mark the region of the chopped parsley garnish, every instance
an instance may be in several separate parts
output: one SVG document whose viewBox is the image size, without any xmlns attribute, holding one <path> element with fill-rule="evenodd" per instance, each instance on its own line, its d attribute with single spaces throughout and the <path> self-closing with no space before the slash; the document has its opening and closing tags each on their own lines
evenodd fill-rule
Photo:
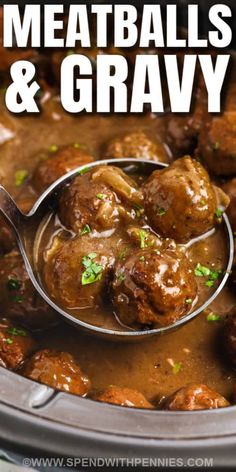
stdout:
<svg viewBox="0 0 236 472">
<path fill-rule="evenodd" d="M 84 167 L 80 170 L 79 170 L 77 174 L 79 175 L 83 175 L 89 171 L 91 169 L 88 167 Z"/>
<path fill-rule="evenodd" d="M 206 205 L 206 201 L 203 199 L 201 199 L 200 202 L 201 205 L 204 206 Z"/>
<path fill-rule="evenodd" d="M 178 374 L 182 368 L 182 362 L 177 362 L 175 363 L 174 364 L 172 370 L 173 374 Z"/>
<path fill-rule="evenodd" d="M 209 268 L 204 266 L 199 263 L 198 263 L 195 269 L 195 275 L 199 277 L 209 276 L 211 272 L 211 270 Z"/>
<path fill-rule="evenodd" d="M 210 280 L 210 279 L 206 281 L 205 285 L 210 288 L 214 286 L 214 280 Z"/>
<path fill-rule="evenodd" d="M 119 256 L 119 259 L 123 260 L 121 259 L 125 259 L 127 252 L 128 249 L 127 248 L 123 250 L 119 253 L 118 258 Z"/>
<path fill-rule="evenodd" d="M 15 290 L 19 290 L 20 286 L 21 288 L 21 283 L 18 279 L 14 278 L 10 278 L 7 283 L 7 288 L 11 291 Z"/>
<path fill-rule="evenodd" d="M 221 316 L 219 314 L 215 313 L 211 312 L 213 313 L 209 313 L 207 316 L 207 318 L 206 318 L 208 322 L 214 322 L 219 321 L 221 320 Z"/>
<path fill-rule="evenodd" d="M 143 256 L 141 256 L 139 260 L 143 262 L 145 261 L 145 257 Z"/>
<path fill-rule="evenodd" d="M 214 285 L 214 283 L 219 277 L 222 273 L 222 271 L 220 270 L 214 270 L 216 271 L 211 271 L 208 281 L 206 282 L 206 286 L 210 287 Z"/>
<path fill-rule="evenodd" d="M 28 171 L 23 169 L 21 170 L 16 171 L 15 176 L 15 185 L 18 187 L 22 185 L 25 181 L 28 175 Z"/>
<path fill-rule="evenodd" d="M 6 338 L 5 340 L 5 344 L 6 343 L 10 345 L 13 344 L 14 341 L 12 339 L 8 338 Z"/>
<path fill-rule="evenodd" d="M 134 209 L 137 217 L 140 218 L 144 210 L 144 208 L 139 204 L 134 204 Z"/>
<path fill-rule="evenodd" d="M 156 209 L 157 214 L 160 216 L 164 216 L 166 214 L 166 210 L 162 207 L 157 206 Z"/>
<path fill-rule="evenodd" d="M 116 273 L 116 276 L 117 280 L 121 282 L 125 280 L 125 275 L 121 272 L 120 271 Z"/>
<path fill-rule="evenodd" d="M 101 200 L 105 200 L 107 196 L 108 195 L 101 193 L 99 193 L 96 195 L 96 199 L 97 198 Z"/>
<path fill-rule="evenodd" d="M 89 225 L 87 223 L 82 229 L 80 235 L 83 235 L 91 233 L 91 229 Z"/>
<path fill-rule="evenodd" d="M 222 272 L 221 270 L 211 270 L 210 268 L 203 266 L 202 266 L 199 262 L 195 268 L 195 275 L 199 277 L 208 277 L 208 279 L 205 283 L 206 286 L 208 287 L 212 287 L 217 279 L 218 279 Z"/>
<path fill-rule="evenodd" d="M 189 298 L 185 300 L 185 303 L 188 304 L 192 304 L 193 303 L 193 299 Z"/>
<path fill-rule="evenodd" d="M 100 280 L 101 280 L 102 276 L 103 266 L 93 261 L 97 257 L 97 253 L 91 253 L 87 255 L 85 255 L 82 259 L 82 263 L 84 267 L 86 270 L 82 273 L 81 280 L 82 285 L 86 285 L 94 283 Z"/>
<path fill-rule="evenodd" d="M 26 337 L 27 335 L 26 331 L 22 329 L 14 328 L 16 327 L 10 327 L 12 328 L 8 328 L 7 331 L 10 334 L 14 336 L 21 336 Z"/>
<path fill-rule="evenodd" d="M 142 230 L 140 232 L 140 248 L 143 249 L 147 247 L 146 242 L 147 235 L 146 231 Z"/>
<path fill-rule="evenodd" d="M 58 146 L 54 144 L 50 146 L 48 150 L 49 150 L 50 153 L 54 153 L 58 151 Z"/>
<path fill-rule="evenodd" d="M 215 215 L 217 219 L 221 219 L 224 212 L 222 209 L 218 208 L 217 208 L 215 212 Z"/>
</svg>

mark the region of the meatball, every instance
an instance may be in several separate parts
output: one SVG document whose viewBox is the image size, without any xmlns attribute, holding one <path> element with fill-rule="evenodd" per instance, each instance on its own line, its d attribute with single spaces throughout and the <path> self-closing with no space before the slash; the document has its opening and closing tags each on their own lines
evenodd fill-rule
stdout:
<svg viewBox="0 0 236 472">
<path fill-rule="evenodd" d="M 32 330 L 48 329 L 57 322 L 57 318 L 55 314 L 36 292 L 29 278 L 20 254 L 16 251 L 12 251 L 0 259 L 0 284 L 1 288 L 0 295 L 0 302 L 2 311 L 7 313 L 7 317 Z"/>
<path fill-rule="evenodd" d="M 209 230 L 213 227 L 215 219 L 215 214 L 217 207 L 217 196 L 215 188 L 212 186 L 208 175 L 201 164 L 187 156 L 176 161 L 169 167 L 165 169 L 154 171 L 143 186 L 144 198 L 146 213 L 154 230 L 158 232 L 163 236 L 173 238 L 177 242 L 182 243 L 200 235 Z M 228 205 L 228 200 L 222 191 L 219 194 L 222 201 L 222 205 Z"/>
<path fill-rule="evenodd" d="M 236 305 L 230 312 L 227 317 L 225 323 L 223 331 L 223 347 L 230 361 L 235 368 L 236 366 Z"/>
<path fill-rule="evenodd" d="M 162 407 L 165 410 L 175 411 L 178 410 L 186 411 L 199 410 L 212 409 L 221 408 L 229 406 L 229 402 L 222 396 L 217 392 L 211 389 L 207 386 L 203 384 L 190 384 L 184 387 L 183 387 L 166 399 Z"/>
<path fill-rule="evenodd" d="M 227 210 L 227 214 L 229 218 L 234 234 L 235 237 L 236 235 L 236 178 L 232 179 L 225 183 L 222 188 L 229 197 L 230 198 L 230 202 L 229 206 Z M 236 238 L 234 238 L 234 260 L 232 270 L 232 272 L 230 276 L 230 281 L 232 285 L 233 289 L 236 285 Z"/>
<path fill-rule="evenodd" d="M 227 184 L 223 185 L 223 189 L 230 199 L 230 204 L 227 210 L 227 212 L 233 231 L 236 231 L 236 178 L 235 178 L 225 183 Z"/>
<path fill-rule="evenodd" d="M 192 154 L 197 145 L 197 137 L 199 132 L 201 120 L 201 113 L 198 118 L 198 114 L 194 113 L 187 116 L 179 116 L 171 114 L 168 118 L 167 123 L 167 130 L 168 142 L 175 157 L 180 157 L 184 154 L 188 153 Z"/>
<path fill-rule="evenodd" d="M 12 250 L 16 245 L 16 240 L 13 232 L 10 227 L 5 221 L 5 220 L 1 215 L 0 217 L 0 254 L 3 254 L 8 252 Z"/>
<path fill-rule="evenodd" d="M 72 229 L 76 233 L 83 231 L 84 225 L 89 225 L 93 229 L 98 230 L 104 230 L 116 227 L 119 223 L 121 218 L 124 219 L 130 218 L 131 219 L 136 217 L 135 206 L 142 202 L 142 194 L 138 191 L 136 183 L 121 170 L 111 166 L 101 166 L 75 178 L 73 182 L 66 187 L 63 192 L 59 204 L 59 215 L 62 222 L 68 229 Z M 131 210 L 127 212 L 127 201 Z M 126 207 L 123 206 L 125 201 Z"/>
<path fill-rule="evenodd" d="M 94 160 L 90 153 L 83 148 L 77 144 L 67 146 L 54 153 L 54 155 L 40 161 L 36 168 L 32 177 L 32 185 L 38 192 L 42 192 L 63 175 L 76 168 L 89 163 Z"/>
<path fill-rule="evenodd" d="M 120 136 L 113 139 L 109 142 L 105 151 L 105 158 L 126 158 L 130 157 L 135 158 L 141 158 L 155 161 L 160 162 L 170 162 L 170 152 L 167 151 L 167 147 L 159 140 L 151 140 L 143 131 L 138 131 L 131 133 L 120 137 Z"/>
<path fill-rule="evenodd" d="M 55 299 L 62 306 L 69 309 L 77 307 L 84 308 L 95 307 L 101 303 L 110 276 L 111 270 L 114 264 L 114 259 L 113 250 L 104 248 L 104 243 L 102 239 L 97 239 L 85 236 L 79 237 L 72 240 L 62 241 L 55 240 L 53 246 L 46 255 L 46 261 L 44 269 L 44 278 L 47 289 L 51 297 Z"/>
<path fill-rule="evenodd" d="M 170 113 L 166 117 L 167 141 L 175 157 L 180 157 L 185 154 L 192 153 L 195 149 L 197 145 L 199 133 L 202 127 L 202 124 L 206 114 L 206 98 L 200 87 L 197 90 L 195 100 L 195 105 L 193 111 L 187 115 Z"/>
<path fill-rule="evenodd" d="M 131 407 L 148 409 L 152 409 L 154 407 L 147 400 L 143 395 L 143 394 L 135 390 L 127 388 L 123 388 L 115 386 L 110 386 L 102 391 L 95 394 L 92 398 L 97 401 L 118 405 L 126 407 Z"/>
<path fill-rule="evenodd" d="M 135 250 L 123 261 L 118 261 L 116 265 L 114 279 L 112 283 L 112 299 L 117 315 L 123 324 L 130 326 L 137 325 L 146 326 L 153 325 L 157 327 L 167 326 L 175 322 L 179 318 L 185 315 L 190 311 L 191 307 L 197 296 L 197 286 L 192 267 L 186 257 L 182 254 L 170 249 L 162 250 L 145 249 L 141 250 Z"/>
<path fill-rule="evenodd" d="M 210 118 L 202 127 L 199 136 L 198 148 L 196 152 L 197 155 L 207 168 L 216 175 L 228 176 L 232 176 L 236 174 L 236 144 L 235 140 L 236 128 L 236 115 L 234 110 L 230 111 L 227 111 L 220 116 Z"/>
<path fill-rule="evenodd" d="M 91 388 L 91 383 L 88 377 L 81 370 L 78 364 L 72 355 L 66 352 L 59 352 L 52 350 L 43 350 L 35 353 L 34 355 L 27 364 L 23 372 L 23 375 L 31 379 L 47 385 L 55 389 L 85 397 Z"/>
<path fill-rule="evenodd" d="M 36 344 L 31 336 L 28 331 L 12 324 L 9 320 L 4 319 L 0 319 L 0 365 L 11 370 L 16 370 L 21 367 L 25 360 L 32 354 L 35 349 Z"/>
</svg>

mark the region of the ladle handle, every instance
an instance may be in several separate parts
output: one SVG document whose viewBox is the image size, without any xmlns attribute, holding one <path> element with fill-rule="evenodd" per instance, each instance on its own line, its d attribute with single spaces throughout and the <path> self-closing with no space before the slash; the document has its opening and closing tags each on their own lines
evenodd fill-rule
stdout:
<svg viewBox="0 0 236 472">
<path fill-rule="evenodd" d="M 20 237 L 20 229 L 22 225 L 24 217 L 24 216 L 19 209 L 13 199 L 3 186 L 0 185 L 0 211 L 5 217 L 7 219 L 11 226 L 19 237 Z"/>
</svg>

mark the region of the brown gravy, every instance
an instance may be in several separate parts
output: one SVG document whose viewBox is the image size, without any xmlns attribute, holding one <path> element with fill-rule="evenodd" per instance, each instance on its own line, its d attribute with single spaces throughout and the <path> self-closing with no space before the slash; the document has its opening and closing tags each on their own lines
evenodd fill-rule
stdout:
<svg viewBox="0 0 236 472">
<path fill-rule="evenodd" d="M 205 383 L 229 398 L 232 392 L 232 384 L 236 375 L 228 367 L 220 353 L 220 342 L 221 322 L 207 322 L 206 313 L 202 313 L 199 317 L 178 331 L 162 337 L 135 344 L 113 343 L 88 337 L 68 326 L 63 324 L 52 330 L 38 335 L 40 347 L 51 348 L 68 351 L 77 356 L 81 366 L 91 378 L 94 388 L 103 388 L 110 384 L 134 388 L 141 391 L 150 399 L 168 394 L 190 382 Z M 1 145 L 0 162 L 0 172 L 3 183 L 22 206 L 28 199 L 32 205 L 37 196 L 27 182 L 19 188 L 15 186 L 15 172 L 20 169 L 26 169 L 31 173 L 39 159 L 42 152 L 54 144 L 58 146 L 78 142 L 88 144 L 91 151 L 98 159 L 102 154 L 102 145 L 109 139 L 118 134 L 136 129 L 148 130 L 155 135 L 157 132 L 165 140 L 165 129 L 161 118 L 149 116 L 142 117 L 92 116 L 71 117 L 62 110 L 56 97 L 46 100 L 41 116 L 18 118 L 10 115 L 4 110 L 1 115 L 0 141 Z M 199 250 L 201 254 L 201 262 L 205 263 L 213 257 L 218 265 L 223 262 L 225 256 L 223 239 L 216 233 L 203 259 L 203 248 L 197 248 L 194 257 L 199 262 Z M 223 315 L 235 304 L 236 298 L 227 286 L 210 307 L 210 311 Z M 182 364 L 179 373 L 174 373 L 173 367 L 177 362 Z M 2 111 L 5 107 L 1 102 Z"/>
<path fill-rule="evenodd" d="M 188 243 L 185 250 L 186 254 L 192 265 L 195 268 L 199 262 L 205 267 L 209 267 L 215 270 L 222 270 L 222 275 L 227 264 L 228 254 L 228 245 L 227 236 L 223 225 L 219 225 L 212 231 Z M 35 242 L 35 265 L 37 269 L 38 276 L 47 293 L 47 289 L 43 274 L 44 267 L 47 251 L 50 250 L 56 237 L 61 237 L 67 240 L 75 236 L 65 229 L 56 214 L 51 213 L 45 217 L 45 223 L 42 222 L 36 238 L 39 242 Z M 103 305 L 92 308 L 80 308 L 76 307 L 72 309 L 66 307 L 62 307 L 73 316 L 89 324 L 108 329 L 120 331 L 126 331 L 130 329 L 119 322 L 115 315 L 114 311 L 108 296 L 103 301 Z M 114 230 L 96 234 L 90 236 L 94 243 L 93 247 L 95 252 L 101 241 L 106 240 L 106 247 L 116 247 L 115 253 L 117 257 L 125 251 L 129 251 L 138 246 L 133 246 L 125 230 L 116 228 Z M 197 302 L 193 304 L 191 312 L 206 302 L 215 291 L 222 277 L 215 281 L 213 287 L 206 287 L 206 279 L 201 277 L 196 277 L 198 288 Z M 60 301 L 56 300 L 54 302 L 60 306 Z M 144 229 L 148 230 L 147 224 Z"/>
</svg>

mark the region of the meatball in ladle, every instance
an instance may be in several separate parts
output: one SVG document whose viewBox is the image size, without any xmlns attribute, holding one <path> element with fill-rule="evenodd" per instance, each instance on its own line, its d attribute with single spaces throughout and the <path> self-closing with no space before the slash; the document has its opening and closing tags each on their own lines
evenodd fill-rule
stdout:
<svg viewBox="0 0 236 472">
<path fill-rule="evenodd" d="M 228 201 L 223 192 L 218 192 L 212 185 L 207 174 L 200 164 L 186 156 L 163 170 L 164 165 L 137 159 L 128 159 L 97 162 L 75 170 L 60 179 L 46 191 L 27 217 L 22 216 L 5 190 L 1 188 L 1 208 L 18 235 L 18 242 L 31 279 L 37 290 L 47 302 L 70 322 L 96 334 L 115 339 L 139 339 L 176 328 L 194 317 L 211 302 L 227 280 L 232 261 L 231 232 L 225 215 L 221 218 L 228 232 L 230 249 L 220 284 L 215 291 L 209 291 L 209 297 L 194 309 L 198 296 L 198 290 L 194 268 L 183 248 L 178 246 L 179 242 L 186 242 L 214 227 L 219 193 L 223 209 Z M 36 249 L 32 227 L 38 228 L 37 221 L 41 223 L 38 231 L 45 231 L 50 213 L 61 225 L 62 234 L 50 239 L 53 244 L 48 247 L 44 266 L 40 274 L 33 269 L 32 248 Z M 104 303 L 112 303 L 110 315 L 114 317 L 112 308 L 125 329 L 107 328 L 102 325 L 89 324 L 88 318 L 84 321 L 72 310 L 83 307 L 102 308 Z M 125 257 L 120 257 L 118 252 L 121 241 L 127 245 Z M 145 173 L 156 168 L 161 170 L 154 171 L 144 184 Z M 43 235 L 38 233 L 39 243 L 47 244 Z M 127 172 L 132 171 L 132 178 L 116 165 L 126 167 Z M 138 230 L 140 235 L 139 246 L 137 241 Z"/>
</svg>

